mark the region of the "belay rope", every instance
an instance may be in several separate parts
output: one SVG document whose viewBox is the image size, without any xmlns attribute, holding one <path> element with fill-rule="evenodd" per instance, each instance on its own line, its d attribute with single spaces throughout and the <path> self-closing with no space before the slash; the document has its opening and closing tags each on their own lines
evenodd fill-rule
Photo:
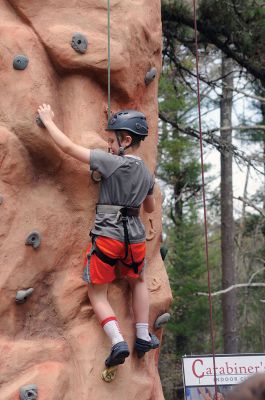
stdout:
<svg viewBox="0 0 265 400">
<path fill-rule="evenodd" d="M 108 120 L 110 119 L 111 113 L 111 100 L 110 95 L 111 97 L 110 91 L 111 93 L 110 80 L 110 0 L 107 0 L 107 34 L 108 38 L 107 51 L 107 57 L 108 61 L 107 66 L 107 100 L 108 104 L 107 108 Z M 94 182 L 100 182 L 102 177 L 98 177 L 95 175 L 95 171 L 92 171 L 91 176 Z"/>
<path fill-rule="evenodd" d="M 204 167 L 204 160 L 203 153 L 202 134 L 201 111 L 200 102 L 201 104 L 200 93 L 199 66 L 198 46 L 197 25 L 197 19 L 196 8 L 197 10 L 196 0 L 193 0 L 194 26 L 195 39 L 196 61 L 197 94 L 198 114 L 199 125 L 200 143 L 201 168 L 202 186 L 203 207 L 204 213 L 204 224 L 205 246 L 205 260 L 207 268 L 208 292 L 209 311 L 210 323 L 210 328 L 212 349 L 213 369 L 214 374 L 215 398 L 217 400 L 217 388 L 216 371 L 215 348 L 213 320 L 211 288 L 211 277 L 209 264 L 208 237 L 207 218 L 206 201 L 205 190 Z"/>
<path fill-rule="evenodd" d="M 108 25 L 107 29 L 108 33 L 108 120 L 110 119 L 111 113 L 111 108 L 110 91 L 110 0 L 106 0 L 108 1 L 108 20 L 107 25 Z"/>
<path fill-rule="evenodd" d="M 111 74 L 110 69 L 111 65 L 111 61 L 110 57 L 111 57 L 110 35 L 110 0 L 107 0 L 107 10 L 108 8 L 107 17 L 107 22 L 108 44 L 108 97 L 108 120 L 110 119 L 111 115 Z M 132 251 L 130 247 L 130 242 L 128 228 L 127 223 L 128 225 L 128 219 L 127 221 L 128 216 L 126 214 L 126 208 L 124 208 L 125 214 L 121 216 L 123 225 L 125 238 L 125 255 L 124 259 L 126 259 L 128 255 L 128 251 L 130 250 L 132 262 L 131 266 L 136 274 L 137 272 L 138 274 L 138 267 L 142 264 L 143 260 L 140 261 L 142 262 L 135 262 L 134 260 Z M 124 263 L 122 259 L 123 264 L 128 267 L 129 265 Z"/>
<path fill-rule="evenodd" d="M 199 129 L 200 137 L 200 149 L 201 165 L 202 187 L 203 206 L 204 212 L 204 224 L 205 246 L 205 259 L 207 270 L 208 292 L 209 311 L 210 323 L 210 327 L 212 350 L 214 377 L 215 395 L 215 399 L 217 400 L 217 390 L 216 371 L 215 348 L 214 336 L 212 304 L 211 291 L 211 277 L 209 263 L 208 238 L 207 217 L 206 202 L 205 189 L 204 166 L 203 148 L 202 139 L 202 133 L 201 112 L 200 101 L 201 103 L 200 94 L 199 67 L 198 45 L 197 26 L 197 16 L 196 9 L 197 7 L 196 0 L 193 0 L 194 26 L 195 39 L 196 59 L 197 92 L 198 110 Z M 106 0 L 108 1 L 108 120 L 111 115 L 110 83 L 110 0 Z"/>
</svg>

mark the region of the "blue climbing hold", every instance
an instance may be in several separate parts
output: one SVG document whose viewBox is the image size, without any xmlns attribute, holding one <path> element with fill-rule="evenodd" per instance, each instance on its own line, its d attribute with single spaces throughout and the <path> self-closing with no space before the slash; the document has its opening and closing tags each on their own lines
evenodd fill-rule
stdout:
<svg viewBox="0 0 265 400">
<path fill-rule="evenodd" d="M 41 236 L 39 232 L 37 231 L 33 231 L 32 230 L 26 239 L 25 244 L 26 245 L 31 246 L 35 249 L 36 249 L 40 246 L 41 240 Z"/>
<path fill-rule="evenodd" d="M 33 384 L 31 384 L 20 388 L 20 400 L 37 400 L 38 396 L 38 390 L 37 385 Z"/>
<path fill-rule="evenodd" d="M 13 62 L 13 68 L 17 70 L 24 70 L 28 66 L 29 60 L 27 56 L 23 55 L 18 55 L 14 57 Z"/>
</svg>

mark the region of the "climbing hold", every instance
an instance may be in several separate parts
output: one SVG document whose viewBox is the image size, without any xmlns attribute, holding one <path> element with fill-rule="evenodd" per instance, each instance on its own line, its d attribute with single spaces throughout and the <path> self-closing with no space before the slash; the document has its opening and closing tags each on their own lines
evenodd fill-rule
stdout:
<svg viewBox="0 0 265 400">
<path fill-rule="evenodd" d="M 96 183 L 100 182 L 101 180 L 101 174 L 97 171 L 93 170 L 91 173 L 91 179 Z"/>
<path fill-rule="evenodd" d="M 72 37 L 71 45 L 74 50 L 79 53 L 83 54 L 86 52 L 88 44 L 88 42 L 85 36 L 80 33 L 76 32 Z"/>
<path fill-rule="evenodd" d="M 30 233 L 26 239 L 25 244 L 26 245 L 32 246 L 35 250 L 36 249 L 40 246 L 41 241 L 41 237 L 39 232 L 38 231 L 34 231 Z"/>
<path fill-rule="evenodd" d="M 156 320 L 154 324 L 154 327 L 155 329 L 159 329 L 169 321 L 171 316 L 170 315 L 169 313 L 165 313 L 161 315 L 156 319 Z"/>
<path fill-rule="evenodd" d="M 20 388 L 20 400 L 37 400 L 38 396 L 38 390 L 37 385 L 33 384 L 31 384 Z"/>
<path fill-rule="evenodd" d="M 20 304 L 21 304 L 25 303 L 28 297 L 32 294 L 34 290 L 33 288 L 28 288 L 30 289 L 22 290 L 17 291 L 16 296 L 16 302 Z"/>
<path fill-rule="evenodd" d="M 23 70 L 27 67 L 29 60 L 27 56 L 23 55 L 18 55 L 14 57 L 13 62 L 13 68 L 17 70 Z"/>
<path fill-rule="evenodd" d="M 42 121 L 38 113 L 35 119 L 36 121 L 36 122 L 39 127 L 45 128 L 45 126 Z"/>
<path fill-rule="evenodd" d="M 2 197 L 0 194 L 0 205 L 2 205 L 4 201 L 3 195 Z"/>
<path fill-rule="evenodd" d="M 163 261 L 164 261 L 168 252 L 168 248 L 164 246 L 161 246 L 160 249 L 160 254 Z"/>
<path fill-rule="evenodd" d="M 112 366 L 107 368 L 102 372 L 101 376 L 104 381 L 109 383 L 113 381 L 115 379 L 118 367 L 118 365 L 114 366 Z"/>
<path fill-rule="evenodd" d="M 148 85 L 155 79 L 157 73 L 157 69 L 154 67 L 153 67 L 146 73 L 145 80 L 145 84 Z"/>
<path fill-rule="evenodd" d="M 150 218 L 149 219 L 150 226 L 149 229 L 146 230 L 146 239 L 147 241 L 151 241 L 156 235 L 156 231 L 154 227 L 153 220 L 154 219 Z"/>
</svg>

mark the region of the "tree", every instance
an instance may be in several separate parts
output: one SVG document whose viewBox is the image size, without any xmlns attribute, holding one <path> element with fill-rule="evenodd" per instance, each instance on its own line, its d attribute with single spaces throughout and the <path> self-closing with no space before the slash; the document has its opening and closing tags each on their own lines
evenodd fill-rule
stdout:
<svg viewBox="0 0 265 400">
<path fill-rule="evenodd" d="M 222 69 L 223 85 L 222 96 L 220 104 L 220 116 L 221 128 L 229 127 L 221 131 L 221 139 L 228 144 L 227 149 L 221 152 L 221 226 L 222 282 L 223 289 L 235 284 L 234 242 L 233 198 L 232 171 L 232 154 L 229 150 L 232 143 L 232 103 L 233 91 L 229 88 L 233 88 L 233 62 L 223 54 L 222 59 Z M 224 348 L 224 353 L 236 353 L 238 348 L 237 344 L 236 313 L 236 292 L 232 291 L 222 295 L 223 324 Z"/>
<path fill-rule="evenodd" d="M 233 59 L 243 68 L 244 68 L 264 85 L 265 81 L 265 67 L 264 63 L 265 47 L 264 39 L 265 29 L 264 19 L 265 17 L 265 11 L 264 2 L 260 0 L 200 0 L 199 5 L 197 27 L 201 35 L 200 39 L 207 46 L 209 43 L 214 45 L 228 56 Z M 168 1 L 164 0 L 162 3 L 163 32 L 166 38 L 174 38 L 179 39 L 179 32 L 183 31 L 183 26 L 193 28 L 194 24 L 192 9 L 187 1 L 183 0 Z M 192 47 L 192 42 L 187 37 L 186 42 Z"/>
<path fill-rule="evenodd" d="M 164 229 L 165 241 L 169 250 L 166 262 L 174 300 L 171 311 L 172 318 L 165 333 L 160 365 L 160 371 L 166 399 L 175 399 L 177 388 L 181 381 L 181 371 L 178 382 L 175 375 L 176 370 L 180 370 L 179 357 L 186 353 L 197 352 L 209 352 L 211 348 L 209 337 L 209 312 L 207 299 L 194 296 L 197 290 L 206 290 L 207 280 L 204 256 L 204 231 L 202 222 L 198 211 L 201 206 L 199 193 L 201 188 L 199 153 L 199 147 L 196 141 L 181 132 L 172 124 L 162 121 L 160 130 L 158 175 L 162 181 L 166 183 L 166 190 L 165 209 L 169 210 L 164 215 Z M 197 101 L 195 94 L 187 85 L 180 83 L 179 77 L 165 61 L 162 75 L 160 81 L 159 102 L 160 112 L 165 113 L 169 119 L 177 124 L 182 124 L 194 118 Z M 215 265 L 219 264 L 219 251 L 215 248 L 210 255 Z M 191 61 L 183 51 L 183 61 L 191 66 Z M 213 229 L 212 236 L 217 235 Z"/>
</svg>

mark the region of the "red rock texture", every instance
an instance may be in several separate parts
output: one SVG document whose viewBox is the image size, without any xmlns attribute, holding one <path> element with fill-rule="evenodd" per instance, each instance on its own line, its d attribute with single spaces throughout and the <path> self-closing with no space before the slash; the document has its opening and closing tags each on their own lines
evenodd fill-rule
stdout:
<svg viewBox="0 0 265 400">
<path fill-rule="evenodd" d="M 1 51 L 0 106 L 0 209 L 1 216 L 0 233 L 0 317 L 0 400 L 18 400 L 19 388 L 32 383 L 38 386 L 40 400 L 126 399 L 159 400 L 163 398 L 157 367 L 158 351 L 153 351 L 140 360 L 133 354 L 119 370 L 115 381 L 108 383 L 101 381 L 101 373 L 110 345 L 95 317 L 88 300 L 86 285 L 81 278 L 83 269 L 83 253 L 88 241 L 88 235 L 93 223 L 98 193 L 98 185 L 92 181 L 85 165 L 66 156 L 56 147 L 45 131 L 35 123 L 37 106 L 43 102 L 51 104 L 56 116 L 55 122 L 74 142 L 93 148 L 106 148 L 105 131 L 107 116 L 107 1 L 93 0 L 71 2 L 67 0 L 47 1 L 2 0 L 0 4 L 0 47 Z M 139 152 L 152 172 L 156 166 L 157 124 L 157 78 L 146 87 L 144 81 L 145 75 L 151 67 L 161 68 L 161 28 L 159 0 L 111 0 L 111 108 L 113 112 L 127 108 L 134 108 L 146 113 L 150 129 L 150 135 Z M 157 186 L 156 191 L 157 211 L 150 215 L 142 215 L 147 230 L 148 246 L 148 265 L 147 274 L 150 297 L 150 321 L 151 327 L 157 316 L 168 310 L 171 298 L 167 276 L 160 254 L 161 220 L 161 196 Z M 109 297 L 119 319 L 122 331 L 132 349 L 135 336 L 130 293 L 126 281 L 117 281 L 110 286 Z M 71 46 L 72 35 L 76 32 L 84 34 L 88 40 L 87 52 L 79 55 Z M 41 233 L 41 245 L 37 249 L 24 245 L 28 234 L 35 229 Z M 26 70 L 13 70 L 13 59 L 19 53 L 30 58 Z M 25 304 L 16 304 L 16 291 L 33 287 L 34 291 Z M 161 338 L 162 330 L 155 332 Z"/>
</svg>

